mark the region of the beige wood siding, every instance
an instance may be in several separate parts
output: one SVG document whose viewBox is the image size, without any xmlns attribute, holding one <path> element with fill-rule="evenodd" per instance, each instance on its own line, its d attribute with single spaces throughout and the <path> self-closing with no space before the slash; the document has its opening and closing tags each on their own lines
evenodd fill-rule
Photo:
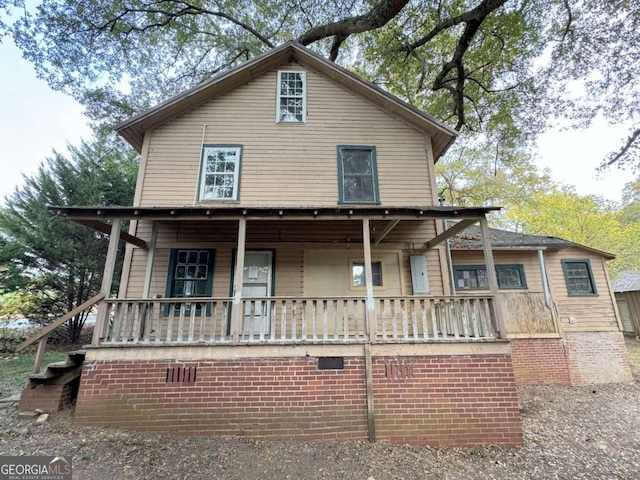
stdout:
<svg viewBox="0 0 640 480">
<path fill-rule="evenodd" d="M 176 206 L 193 205 L 196 200 L 202 143 L 209 144 L 239 144 L 243 146 L 241 170 L 239 204 L 243 206 L 335 206 L 338 200 L 337 145 L 376 146 L 380 197 L 382 205 L 397 206 L 431 205 L 433 197 L 431 189 L 430 138 L 365 100 L 341 88 L 315 72 L 307 70 L 307 124 L 277 124 L 275 120 L 276 74 L 274 70 L 207 103 L 161 127 L 147 133 L 149 146 L 141 176 L 144 180 L 140 200 L 141 206 Z M 301 68 L 296 65 L 286 65 L 282 69 Z M 226 204 L 214 202 L 218 206 Z"/>
<path fill-rule="evenodd" d="M 493 251 L 494 261 L 496 265 L 511 264 L 519 264 L 523 265 L 527 286 L 526 292 L 542 292 L 543 290 L 540 267 L 538 259 L 537 252 L 525 251 L 520 252 L 508 251 Z M 476 265 L 485 264 L 483 253 L 478 251 L 468 251 L 452 250 L 452 261 L 453 265 Z M 501 287 L 500 291 L 505 291 L 522 292 L 522 289 L 502 289 Z M 462 290 L 457 293 L 478 293 L 478 291 L 466 291 Z"/>
<path fill-rule="evenodd" d="M 275 249 L 275 295 L 298 296 L 306 293 L 304 250 L 331 249 L 345 251 L 350 255 L 362 256 L 361 242 L 362 236 L 361 221 L 317 221 L 291 222 L 279 221 L 247 222 L 247 249 Z M 237 241 L 237 221 L 213 221 L 209 222 L 159 222 L 156 252 L 150 286 L 150 296 L 165 295 L 167 275 L 171 248 L 198 248 L 215 250 L 215 258 L 213 278 L 213 296 L 222 297 L 229 296 L 230 275 L 232 262 L 232 253 Z M 403 221 L 378 245 L 372 247 L 372 256 L 376 256 L 378 252 L 394 252 L 402 265 L 400 275 L 394 285 L 404 285 L 404 290 L 394 287 L 388 295 L 412 294 L 409 256 L 415 252 L 422 253 L 421 249 L 426 241 L 434 235 L 434 222 L 430 220 L 420 221 Z M 139 298 L 143 291 L 148 254 L 146 250 L 134 247 L 125 296 L 129 298 Z M 443 295 L 443 267 L 440 262 L 441 257 L 437 249 L 426 252 L 430 291 L 431 295 Z M 151 237 L 152 222 L 139 220 L 136 235 L 147 240 Z M 386 221 L 372 222 L 372 238 L 386 226 Z"/>
<path fill-rule="evenodd" d="M 308 249 L 305 253 L 305 287 L 304 292 L 305 296 L 366 296 L 365 288 L 352 288 L 351 283 L 351 274 L 350 265 L 352 261 L 363 262 L 363 251 L 355 249 L 344 250 L 332 249 Z M 394 296 L 403 295 L 402 280 L 400 269 L 402 262 L 402 252 L 372 249 L 372 261 L 378 261 L 382 262 L 383 287 L 374 287 L 374 296 Z"/>
<path fill-rule="evenodd" d="M 554 252 L 544 252 L 552 295 L 557 308 L 562 331 L 596 331 L 619 330 L 618 324 L 614 308 L 614 299 L 611 295 L 604 268 L 604 262 L 601 256 L 576 248 L 569 248 Z M 562 266 L 562 259 L 573 260 L 589 259 L 598 295 L 593 296 L 569 296 Z M 569 323 L 569 317 L 575 318 L 575 323 Z"/>
</svg>

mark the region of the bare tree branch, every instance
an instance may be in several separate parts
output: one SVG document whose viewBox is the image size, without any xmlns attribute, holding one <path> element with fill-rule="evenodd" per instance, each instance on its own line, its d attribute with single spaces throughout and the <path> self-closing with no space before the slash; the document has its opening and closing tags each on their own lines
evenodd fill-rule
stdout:
<svg viewBox="0 0 640 480">
<path fill-rule="evenodd" d="M 633 146 L 640 136 L 640 128 L 638 128 L 629 136 L 625 144 L 618 152 L 614 154 L 608 159 L 604 163 L 600 168 L 604 168 L 610 166 L 615 163 L 621 161 L 622 159 Z"/>
<path fill-rule="evenodd" d="M 92 25 L 92 28 L 98 31 L 109 30 L 113 32 L 117 30 L 118 26 L 122 26 L 122 32 L 126 34 L 134 32 L 144 32 L 150 29 L 167 26 L 179 18 L 187 16 L 208 15 L 224 19 L 246 30 L 261 41 L 270 48 L 276 47 L 270 40 L 251 26 L 224 12 L 211 10 L 184 1 L 164 0 L 160 0 L 155 2 L 150 3 L 149 7 L 141 8 L 125 8 L 118 15 L 101 25 Z M 138 26 L 131 23 L 127 25 L 120 25 L 129 14 L 159 15 L 165 17 L 156 22 L 146 24 L 143 26 Z M 160 4 L 172 6 L 182 7 L 174 11 L 167 8 L 160 8 Z M 157 5 L 158 8 L 152 8 Z"/>
<path fill-rule="evenodd" d="M 434 38 L 442 31 L 462 23 L 467 23 L 474 21 L 480 21 L 480 24 L 491 13 L 506 3 L 509 0 L 483 0 L 478 6 L 471 10 L 455 17 L 450 18 L 440 22 L 425 36 L 411 44 L 404 47 L 405 51 L 418 48 L 424 45 Z"/>
<path fill-rule="evenodd" d="M 305 46 L 329 37 L 334 37 L 347 36 L 377 29 L 382 27 L 395 17 L 405 6 L 409 0 L 382 0 L 364 15 L 349 17 L 339 21 L 312 28 L 299 37 L 298 41 Z"/>
<path fill-rule="evenodd" d="M 335 62 L 337 58 L 339 51 L 340 48 L 342 44 L 348 37 L 348 35 L 336 35 L 334 38 L 331 48 L 330 53 L 329 60 L 333 62 Z"/>
</svg>

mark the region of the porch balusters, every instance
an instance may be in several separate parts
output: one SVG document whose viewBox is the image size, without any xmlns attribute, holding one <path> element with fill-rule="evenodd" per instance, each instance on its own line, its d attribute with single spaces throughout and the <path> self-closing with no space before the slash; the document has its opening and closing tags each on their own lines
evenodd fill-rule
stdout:
<svg viewBox="0 0 640 480">
<path fill-rule="evenodd" d="M 238 338 L 238 343 L 361 343 L 368 340 L 367 307 L 365 298 L 359 297 L 325 298 L 265 297 L 242 300 L 239 307 L 244 327 Z M 232 298 L 192 298 L 188 299 L 110 299 L 105 301 L 108 317 L 107 334 L 102 343 L 113 344 L 155 344 L 232 343 L 233 337 L 228 334 Z M 470 341 L 496 338 L 491 324 L 494 317 L 492 297 L 379 297 L 375 300 L 376 314 L 374 330 L 378 342 Z"/>
</svg>

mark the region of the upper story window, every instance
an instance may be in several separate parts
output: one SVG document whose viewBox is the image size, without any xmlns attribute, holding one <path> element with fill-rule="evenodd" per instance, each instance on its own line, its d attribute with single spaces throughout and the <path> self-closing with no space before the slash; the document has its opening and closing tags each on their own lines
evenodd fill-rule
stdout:
<svg viewBox="0 0 640 480">
<path fill-rule="evenodd" d="M 485 265 L 453 265 L 456 290 L 485 290 L 489 289 L 489 282 Z M 509 265 L 507 264 L 495 265 L 498 288 L 503 289 L 523 289 L 527 288 L 526 279 L 523 264 L 517 264 Z"/>
<path fill-rule="evenodd" d="M 199 196 L 199 200 L 237 200 L 238 196 L 240 169 L 242 147 L 235 145 L 205 145 L 203 151 L 200 177 Z"/>
<path fill-rule="evenodd" d="M 306 74 L 302 71 L 278 71 L 278 78 L 277 103 L 276 121 L 287 123 L 304 123 L 306 120 Z"/>
<path fill-rule="evenodd" d="M 379 197 L 376 158 L 376 149 L 372 146 L 338 146 L 338 168 L 339 190 L 339 203 L 358 203 L 375 204 L 379 203 Z"/>
<path fill-rule="evenodd" d="M 582 296 L 597 295 L 597 292 L 589 260 L 562 260 L 562 265 L 569 296 Z"/>
</svg>

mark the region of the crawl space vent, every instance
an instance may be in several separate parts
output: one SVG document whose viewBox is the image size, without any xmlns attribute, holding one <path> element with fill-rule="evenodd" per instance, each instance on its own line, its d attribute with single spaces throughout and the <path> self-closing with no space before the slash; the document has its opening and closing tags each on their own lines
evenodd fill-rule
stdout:
<svg viewBox="0 0 640 480">
<path fill-rule="evenodd" d="M 318 370 L 344 370 L 344 357 L 318 357 Z"/>
<path fill-rule="evenodd" d="M 171 384 L 194 384 L 196 381 L 197 367 L 177 367 L 168 367 L 166 375 L 166 383 Z"/>
</svg>

